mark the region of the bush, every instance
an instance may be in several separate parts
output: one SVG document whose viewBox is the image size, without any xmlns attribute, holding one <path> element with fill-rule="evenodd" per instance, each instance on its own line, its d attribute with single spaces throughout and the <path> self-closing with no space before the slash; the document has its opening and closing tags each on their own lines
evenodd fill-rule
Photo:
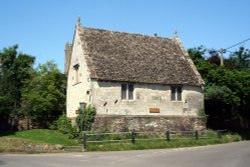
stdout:
<svg viewBox="0 0 250 167">
<path fill-rule="evenodd" d="M 80 112 L 78 116 L 76 118 L 76 123 L 80 131 L 87 131 L 91 130 L 92 123 L 94 122 L 95 117 L 96 113 L 96 109 L 93 106 L 89 105 L 82 110 L 80 110 Z"/>
<path fill-rule="evenodd" d="M 207 122 L 208 115 L 206 114 L 204 109 L 201 109 L 200 111 L 199 109 L 198 116 L 201 117 L 204 122 L 204 123 L 208 123 Z"/>
<path fill-rule="evenodd" d="M 238 134 L 226 133 L 228 134 L 223 135 L 222 137 L 222 141 L 225 143 L 237 141 L 241 141 L 242 139 L 240 135 Z"/>
<path fill-rule="evenodd" d="M 65 114 L 61 115 L 50 127 L 50 129 L 52 129 L 57 130 L 65 134 L 68 134 L 68 136 L 71 140 L 72 139 L 77 137 L 77 131 L 76 127 L 72 126 L 71 121 Z"/>
</svg>

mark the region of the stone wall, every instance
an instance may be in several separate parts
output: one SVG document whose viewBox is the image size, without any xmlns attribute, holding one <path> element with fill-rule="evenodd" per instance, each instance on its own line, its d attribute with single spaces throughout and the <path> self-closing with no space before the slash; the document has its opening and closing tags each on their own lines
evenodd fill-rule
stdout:
<svg viewBox="0 0 250 167">
<path fill-rule="evenodd" d="M 72 47 L 72 54 L 70 60 L 70 64 L 68 65 L 67 88 L 66 104 L 67 116 L 70 118 L 77 117 L 76 113 L 80 106 L 80 103 L 83 103 L 90 104 L 91 97 L 91 93 L 90 88 L 91 90 L 91 84 L 89 74 L 89 70 L 88 72 L 86 61 L 85 59 L 86 53 L 82 48 L 83 43 L 81 42 L 79 34 L 79 29 L 76 29 L 74 40 Z"/>
<path fill-rule="evenodd" d="M 0 119 L 0 130 L 26 130 L 33 129 L 48 128 L 48 126 L 52 121 L 53 123 L 53 119 L 47 120 L 49 119 L 43 119 L 37 120 L 35 121 L 31 119 L 33 118 L 29 118 L 21 116 L 20 117 L 12 118 Z"/>
<path fill-rule="evenodd" d="M 202 87 L 198 86 L 191 86 L 183 85 L 182 90 L 182 101 L 171 101 L 171 85 L 167 85 L 143 83 L 134 83 L 133 99 L 127 100 L 121 98 L 121 84 L 125 82 L 114 82 L 96 80 L 90 77 L 90 72 L 87 64 L 88 52 L 85 48 L 86 43 L 81 40 L 81 28 L 76 28 L 72 46 L 68 44 L 68 52 L 72 52 L 69 62 L 67 80 L 67 90 L 66 103 L 67 117 L 72 118 L 76 117 L 80 104 L 90 104 L 96 108 L 97 114 L 118 115 L 149 115 L 167 116 L 171 115 L 182 116 L 197 116 L 197 113 L 204 108 L 204 99 Z M 156 109 L 158 112 L 151 112 L 150 109 Z M 125 84 L 131 84 L 130 82 Z"/>
<path fill-rule="evenodd" d="M 197 114 L 200 110 L 204 109 L 204 96 L 201 87 L 189 86 L 183 86 L 182 91 L 182 101 L 171 101 L 171 85 L 147 84 L 140 84 L 138 83 L 134 84 L 134 100 L 127 100 L 121 99 L 121 82 L 92 81 L 92 105 L 96 107 L 97 111 L 97 114 L 104 115 L 152 115 L 158 115 L 167 116 L 171 115 L 182 116 L 197 116 Z M 158 112 L 150 112 L 150 108 L 154 108 L 158 109 Z"/>
<path fill-rule="evenodd" d="M 201 117 L 189 116 L 155 116 L 138 116 L 118 115 L 100 115 L 96 116 L 95 121 L 92 126 L 92 130 L 94 131 L 103 130 L 108 130 L 112 132 L 118 132 L 131 131 L 131 130 L 148 132 L 150 131 L 165 132 L 166 130 L 175 131 L 197 130 L 201 130 L 206 128 L 205 122 L 203 121 Z"/>
</svg>

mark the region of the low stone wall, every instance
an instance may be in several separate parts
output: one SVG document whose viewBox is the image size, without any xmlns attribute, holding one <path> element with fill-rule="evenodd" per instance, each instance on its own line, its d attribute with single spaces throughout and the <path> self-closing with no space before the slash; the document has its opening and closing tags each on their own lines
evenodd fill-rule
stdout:
<svg viewBox="0 0 250 167">
<path fill-rule="evenodd" d="M 44 152 L 62 151 L 64 148 L 63 146 L 58 144 L 56 145 L 40 144 L 29 144 L 31 145 L 24 146 L 22 149 L 23 152 L 29 153 Z"/>
<path fill-rule="evenodd" d="M 35 129 L 44 128 L 48 128 L 49 123 L 53 122 L 52 118 L 51 120 L 45 119 L 41 119 L 37 121 L 38 120 L 34 121 L 33 122 L 32 118 L 29 118 L 22 116 L 14 118 L 8 118 L 2 119 L 0 117 L 0 130 L 24 130 Z"/>
<path fill-rule="evenodd" d="M 108 130 L 112 132 L 118 132 L 135 130 L 136 131 L 143 131 L 145 132 L 150 131 L 165 132 L 166 130 L 175 131 L 197 130 L 201 130 L 207 128 L 205 127 L 205 123 L 201 117 L 189 116 L 138 116 L 118 115 L 98 115 L 95 117 L 95 121 L 92 125 L 92 129 L 93 131 L 104 130 Z"/>
</svg>

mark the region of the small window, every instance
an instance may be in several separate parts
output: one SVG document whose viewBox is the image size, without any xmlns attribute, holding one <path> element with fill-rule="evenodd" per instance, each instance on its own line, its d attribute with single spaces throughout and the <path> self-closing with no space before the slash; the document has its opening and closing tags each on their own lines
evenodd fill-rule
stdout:
<svg viewBox="0 0 250 167">
<path fill-rule="evenodd" d="M 133 99 L 134 85 L 130 84 L 128 86 L 128 99 L 131 100 Z"/>
<path fill-rule="evenodd" d="M 86 108 L 86 103 L 84 102 L 80 102 L 79 105 L 79 109 L 81 113 L 84 112 L 85 106 Z"/>
<path fill-rule="evenodd" d="M 174 101 L 181 101 L 182 99 L 182 86 L 171 86 L 171 100 Z"/>
<path fill-rule="evenodd" d="M 171 87 L 171 100 L 174 101 L 176 100 L 176 87 Z"/>
<path fill-rule="evenodd" d="M 180 101 L 182 100 L 182 88 L 183 87 L 179 86 L 177 88 L 177 100 Z"/>
<path fill-rule="evenodd" d="M 127 85 L 128 84 L 122 84 L 121 87 L 121 99 L 126 99 Z"/>
<path fill-rule="evenodd" d="M 134 85 L 132 84 L 121 84 L 121 99 L 126 100 L 126 99 L 131 100 L 135 99 L 134 98 Z"/>
<path fill-rule="evenodd" d="M 79 76 L 78 72 L 79 68 L 79 64 L 77 64 L 73 66 L 75 71 L 75 84 L 79 83 Z"/>
</svg>

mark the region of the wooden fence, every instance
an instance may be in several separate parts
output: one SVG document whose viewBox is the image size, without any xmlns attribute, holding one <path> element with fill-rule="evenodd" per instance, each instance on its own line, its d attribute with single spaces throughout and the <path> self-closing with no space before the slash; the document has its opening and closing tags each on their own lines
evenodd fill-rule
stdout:
<svg viewBox="0 0 250 167">
<path fill-rule="evenodd" d="M 158 132 L 137 132 L 133 131 L 129 132 L 109 133 L 89 133 L 83 132 L 82 137 L 84 150 L 87 150 L 88 144 L 91 143 L 97 143 L 118 142 L 129 142 L 133 144 L 140 141 L 147 141 L 160 140 L 168 142 L 170 141 L 177 140 L 193 140 L 206 139 L 213 138 L 207 134 L 209 134 L 209 131 L 205 130 L 201 131 L 172 131 L 166 130 L 165 134 Z M 217 134 L 216 137 L 221 137 L 221 134 L 225 132 L 225 130 L 216 130 Z"/>
</svg>

